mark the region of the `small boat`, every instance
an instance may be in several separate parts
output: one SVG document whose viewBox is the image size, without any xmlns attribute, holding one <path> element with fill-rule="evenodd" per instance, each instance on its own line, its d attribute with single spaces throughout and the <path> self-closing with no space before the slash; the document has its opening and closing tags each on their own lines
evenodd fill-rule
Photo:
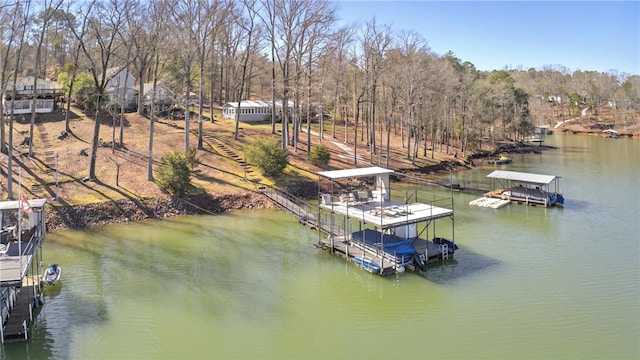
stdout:
<svg viewBox="0 0 640 360">
<path fill-rule="evenodd" d="M 612 129 L 607 129 L 602 131 L 604 132 L 602 133 L 608 134 L 610 138 L 619 138 L 619 136 L 618 132 Z"/>
<path fill-rule="evenodd" d="M 372 259 L 368 257 L 354 257 L 353 260 L 354 262 L 367 271 L 368 271 L 372 273 L 380 273 L 381 267 Z"/>
<path fill-rule="evenodd" d="M 457 245 L 453 242 L 452 241 L 445 238 L 440 237 L 436 237 L 432 239 L 433 243 L 443 245 L 441 244 L 445 244 L 448 246 L 448 250 L 449 252 L 454 251 L 459 249 Z"/>
<path fill-rule="evenodd" d="M 46 285 L 53 285 L 60 280 L 61 274 L 61 267 L 56 264 L 53 264 L 48 267 L 45 270 L 41 278 L 41 282 Z"/>
<path fill-rule="evenodd" d="M 505 164 L 510 164 L 512 161 L 509 157 L 505 156 L 500 156 L 500 157 L 489 161 L 490 164 L 502 165 Z"/>
</svg>

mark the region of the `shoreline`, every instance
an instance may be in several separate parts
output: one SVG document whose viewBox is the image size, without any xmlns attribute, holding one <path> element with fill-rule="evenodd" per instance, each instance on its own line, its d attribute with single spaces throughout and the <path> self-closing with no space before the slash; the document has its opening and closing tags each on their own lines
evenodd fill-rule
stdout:
<svg viewBox="0 0 640 360">
<path fill-rule="evenodd" d="M 74 206 L 61 206 L 54 203 L 47 207 L 46 222 L 47 231 L 52 231 L 70 229 L 84 229 L 89 227 L 179 216 L 192 215 L 218 214 L 233 210 L 270 209 L 277 207 L 268 198 L 257 191 L 247 190 L 234 191 L 211 194 L 206 192 L 175 197 L 154 198 L 145 200 L 129 199 Z M 444 173 L 454 169 L 469 169 L 474 167 L 474 160 L 481 162 L 485 159 L 493 157 L 501 153 L 535 153 L 556 148 L 544 145 L 538 146 L 526 144 L 502 144 L 492 151 L 473 154 L 464 160 L 452 161 L 443 161 L 438 164 L 414 169 L 396 169 L 398 173 L 406 175 L 426 175 L 440 172 Z M 316 194 L 310 194 L 309 190 L 318 191 L 314 186 L 306 186 L 309 182 L 303 182 L 285 190 L 305 199 Z"/>
<path fill-rule="evenodd" d="M 48 232 L 67 229 L 83 229 L 95 226 L 114 224 L 187 215 L 217 214 L 232 210 L 267 209 L 276 207 L 266 197 L 257 192 L 245 190 L 234 192 L 228 192 L 217 194 L 202 193 L 178 197 L 150 199 L 141 201 L 130 199 L 76 206 L 49 206 L 46 210 L 46 226 Z"/>
</svg>

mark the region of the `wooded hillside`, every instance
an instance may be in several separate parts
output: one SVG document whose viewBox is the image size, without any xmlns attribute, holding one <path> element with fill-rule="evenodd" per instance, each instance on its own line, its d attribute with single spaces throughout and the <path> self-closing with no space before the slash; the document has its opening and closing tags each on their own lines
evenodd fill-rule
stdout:
<svg viewBox="0 0 640 360">
<path fill-rule="evenodd" d="M 133 77 L 132 93 L 137 93 L 137 111 L 150 117 L 147 150 L 148 171 L 152 172 L 154 123 L 166 104 L 159 105 L 156 88 L 160 82 L 177 94 L 171 106 L 181 110 L 190 105 L 194 111 L 185 111 L 182 148 L 205 151 L 204 128 L 213 107 L 245 99 L 262 99 L 294 104 L 294 111 L 277 116 L 274 107 L 268 134 L 279 137 L 284 149 L 293 148 L 307 154 L 317 140 L 309 135 L 315 122 L 315 131 L 365 148 L 370 157 L 385 160 L 380 165 L 388 167 L 393 153 L 392 138 L 399 138 L 401 156 L 413 164 L 431 148 L 462 158 L 481 149 L 482 144 L 521 140 L 532 132 L 534 125 L 554 126 L 559 121 L 581 117 L 586 108 L 597 123 L 601 113 L 613 113 L 613 126 L 638 134 L 638 110 L 640 106 L 640 75 L 583 71 L 569 73 L 559 66 L 522 70 L 478 71 L 472 63 L 456 57 L 455 53 L 437 54 L 430 50 L 425 35 L 368 20 L 358 25 L 339 26 L 336 17 L 337 3 L 323 0 L 298 1 L 286 0 L 180 0 L 172 1 L 102 0 L 96 1 L 28 0 L 4 3 L 0 8 L 0 90 L 8 101 L 15 98 L 19 78 L 34 75 L 33 89 L 39 89 L 38 79 L 58 80 L 57 87 L 91 118 L 113 117 L 114 148 L 125 144 L 123 127 L 114 124 L 125 124 L 125 96 L 114 95 L 127 85 L 119 83 L 115 93 L 109 89 L 112 69 L 129 73 Z M 96 180 L 100 168 L 110 165 L 100 154 L 102 121 L 94 121 L 88 149 L 87 179 Z M 13 167 L 14 125 L 18 118 L 11 107 L 0 108 L 7 115 L 8 131 L 2 126 L 0 141 L 1 151 L 8 155 L 8 168 Z M 36 112 L 25 117 L 30 124 L 28 157 L 34 156 Z M 245 128 L 236 123 L 232 141 L 239 142 Z M 64 131 L 73 132 L 67 117 Z M 38 96 L 33 92 L 34 107 Z"/>
</svg>

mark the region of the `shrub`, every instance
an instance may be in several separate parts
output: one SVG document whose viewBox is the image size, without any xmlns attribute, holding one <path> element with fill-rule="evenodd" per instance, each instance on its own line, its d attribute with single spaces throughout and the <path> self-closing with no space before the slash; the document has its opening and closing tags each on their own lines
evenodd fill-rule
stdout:
<svg viewBox="0 0 640 360">
<path fill-rule="evenodd" d="M 266 177 L 273 177 L 281 174 L 288 164 L 288 155 L 286 150 L 282 149 L 281 144 L 273 138 L 263 138 L 261 139 L 257 139 L 251 144 L 247 148 L 245 152 L 249 162 L 257 166 L 263 173 Z"/>
<path fill-rule="evenodd" d="M 180 195 L 185 193 L 191 185 L 190 181 L 191 171 L 189 170 L 187 157 L 182 152 L 175 150 L 164 155 L 161 160 L 161 164 L 157 167 L 156 171 L 155 182 L 161 190 L 169 193 L 173 195 Z"/>
<path fill-rule="evenodd" d="M 312 148 L 308 156 L 308 161 L 312 164 L 316 166 L 327 165 L 330 159 L 330 154 L 327 147 L 323 143 Z"/>
</svg>

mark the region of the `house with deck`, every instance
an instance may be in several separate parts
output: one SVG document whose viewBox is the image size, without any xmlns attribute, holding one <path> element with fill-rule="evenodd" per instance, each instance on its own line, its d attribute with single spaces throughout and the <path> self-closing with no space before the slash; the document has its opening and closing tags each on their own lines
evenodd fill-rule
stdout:
<svg viewBox="0 0 640 360">
<path fill-rule="evenodd" d="M 155 88 L 155 97 L 154 94 L 154 83 L 147 83 L 143 84 L 142 106 L 143 106 L 146 112 L 150 112 L 152 102 L 155 102 L 156 111 L 163 111 L 173 106 L 176 102 L 176 93 L 169 88 L 164 82 L 157 82 Z"/>
<path fill-rule="evenodd" d="M 10 82 L 5 93 L 2 97 L 3 107 L 5 115 L 14 114 L 31 114 L 35 99 L 35 113 L 51 113 L 55 108 L 56 104 L 64 94 L 64 90 L 58 86 L 56 82 L 31 76 L 20 78 L 14 84 Z"/>
</svg>

